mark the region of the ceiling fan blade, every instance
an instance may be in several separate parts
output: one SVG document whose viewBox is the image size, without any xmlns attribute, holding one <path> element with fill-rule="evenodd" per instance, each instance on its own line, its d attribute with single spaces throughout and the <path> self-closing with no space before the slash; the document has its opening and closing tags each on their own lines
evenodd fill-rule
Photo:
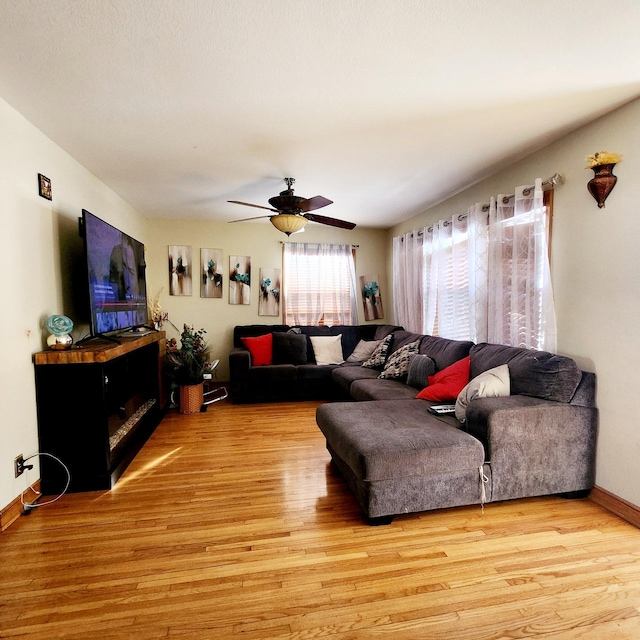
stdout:
<svg viewBox="0 0 640 640">
<path fill-rule="evenodd" d="M 306 212 L 313 211 L 318 209 L 329 205 L 334 202 L 322 196 L 319 195 L 302 201 L 297 205 L 301 212 Z"/>
<path fill-rule="evenodd" d="M 238 204 L 240 205 L 263 209 L 278 213 L 278 210 L 274 209 L 273 208 L 260 205 L 253 204 L 240 201 L 227 201 L 230 203 Z"/>
<path fill-rule="evenodd" d="M 229 223 L 233 223 L 250 221 L 253 220 L 270 218 L 273 216 L 269 215 L 263 215 L 265 216 L 260 216 L 241 219 L 229 221 Z"/>
<path fill-rule="evenodd" d="M 310 221 L 318 223 L 341 228 L 346 229 L 352 229 L 356 227 L 356 224 L 349 222 L 333 218 L 315 214 L 311 213 L 308 213 L 303 216 Z"/>
</svg>

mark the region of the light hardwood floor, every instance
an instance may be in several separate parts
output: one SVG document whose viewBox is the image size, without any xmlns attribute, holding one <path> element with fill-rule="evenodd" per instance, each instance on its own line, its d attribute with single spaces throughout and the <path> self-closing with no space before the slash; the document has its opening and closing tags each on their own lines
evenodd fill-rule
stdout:
<svg viewBox="0 0 640 640">
<path fill-rule="evenodd" d="M 397 517 L 389 527 L 368 527 L 357 506 L 331 465 L 314 417 L 318 403 L 235 406 L 221 402 L 192 417 L 169 413 L 113 491 L 69 495 L 20 519 L 0 536 L 0 637 L 89 640 L 181 638 L 190 639 L 256 638 L 337 639 L 404 638 L 484 640 L 506 638 L 614 640 L 640 638 L 640 531 L 590 501 L 567 501 L 553 497 L 486 505 L 484 515 L 478 506 Z"/>
</svg>

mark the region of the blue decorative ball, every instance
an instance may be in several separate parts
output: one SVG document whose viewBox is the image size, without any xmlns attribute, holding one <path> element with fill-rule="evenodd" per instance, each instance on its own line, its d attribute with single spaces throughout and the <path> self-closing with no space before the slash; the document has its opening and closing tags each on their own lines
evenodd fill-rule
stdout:
<svg viewBox="0 0 640 640">
<path fill-rule="evenodd" d="M 73 330 L 73 323 L 71 319 L 63 315 L 52 315 L 47 319 L 46 324 L 47 330 L 52 334 L 56 336 L 60 336 L 68 334 Z"/>
</svg>

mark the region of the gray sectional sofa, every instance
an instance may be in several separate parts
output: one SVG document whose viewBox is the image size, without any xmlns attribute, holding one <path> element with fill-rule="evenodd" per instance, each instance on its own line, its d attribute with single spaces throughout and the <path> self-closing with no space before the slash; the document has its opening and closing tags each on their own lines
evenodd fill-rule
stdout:
<svg viewBox="0 0 640 640">
<path fill-rule="evenodd" d="M 436 376 L 457 367 L 467 359 L 469 386 L 463 393 L 466 403 L 459 402 L 456 415 L 434 415 L 429 408 L 443 402 L 415 398 L 422 386 L 436 379 L 415 377 L 411 370 L 399 378 L 380 378 L 381 370 L 350 363 L 323 367 L 323 386 L 315 388 L 315 396 L 333 399 L 317 408 L 316 419 L 332 459 L 371 524 L 387 523 L 400 514 L 525 497 L 558 494 L 568 497 L 584 497 L 594 485 L 597 412 L 595 401 L 595 374 L 581 371 L 573 359 L 550 353 L 490 344 L 478 344 L 416 334 L 388 325 L 366 326 L 345 348 L 345 358 L 358 340 L 381 340 L 388 335 L 387 362 L 418 341 L 418 353 L 409 357 L 410 368 L 419 361 L 430 362 Z M 507 365 L 508 393 L 496 394 L 475 384 Z M 297 397 L 309 391 L 306 380 L 295 392 Z M 269 377 L 268 367 L 262 367 L 265 378 Z M 254 383 L 261 375 L 254 373 Z M 344 336 L 344 326 L 338 330 Z"/>
<path fill-rule="evenodd" d="M 349 398 L 348 394 L 333 382 L 331 373 L 338 365 L 319 365 L 316 361 L 310 337 L 341 336 L 343 360 L 347 360 L 361 340 L 369 341 L 382 339 L 401 327 L 385 324 L 322 326 L 256 325 L 236 325 L 233 335 L 233 347 L 229 355 L 230 386 L 229 390 L 232 401 L 238 404 L 259 402 Z M 250 352 L 242 338 L 255 338 L 266 334 L 273 334 L 273 361 L 270 365 L 255 366 Z"/>
</svg>

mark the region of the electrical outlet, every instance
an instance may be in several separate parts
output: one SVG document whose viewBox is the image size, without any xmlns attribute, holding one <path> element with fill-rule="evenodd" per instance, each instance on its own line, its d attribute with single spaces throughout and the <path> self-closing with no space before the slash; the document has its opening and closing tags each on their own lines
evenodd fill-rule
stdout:
<svg viewBox="0 0 640 640">
<path fill-rule="evenodd" d="M 24 471 L 24 459 L 22 453 L 14 459 L 14 468 L 15 478 L 18 478 Z"/>
</svg>

